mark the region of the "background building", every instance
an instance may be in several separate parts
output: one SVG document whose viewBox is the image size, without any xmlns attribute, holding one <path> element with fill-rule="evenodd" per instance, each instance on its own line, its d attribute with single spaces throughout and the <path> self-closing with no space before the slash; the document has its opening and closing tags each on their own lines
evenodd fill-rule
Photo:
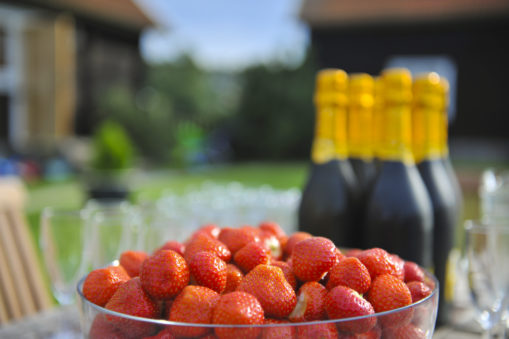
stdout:
<svg viewBox="0 0 509 339">
<path fill-rule="evenodd" d="M 154 24 L 132 0 L 103 1 L 94 0 L 0 0 L 0 147 L 20 152 L 50 152 L 59 140 L 75 134 L 89 134 L 101 114 L 97 109 L 101 94 L 110 87 L 118 83 L 135 88 L 143 78 L 144 66 L 139 50 L 139 42 L 141 31 Z"/>
<path fill-rule="evenodd" d="M 365 72 L 377 75 L 385 66 L 405 66 L 415 72 L 436 71 L 449 78 L 451 85 L 451 109 L 449 113 L 451 124 L 451 142 L 456 155 L 468 152 L 468 156 L 481 155 L 509 158 L 509 135 L 507 131 L 509 116 L 506 100 L 509 75 L 509 51 L 506 47 L 509 40 L 509 1 L 503 0 L 477 1 L 473 0 L 421 1 L 389 0 L 371 1 L 342 0 L 304 0 L 301 10 L 301 18 L 310 26 L 312 46 L 316 52 L 320 67 L 340 67 L 349 72 Z"/>
</svg>

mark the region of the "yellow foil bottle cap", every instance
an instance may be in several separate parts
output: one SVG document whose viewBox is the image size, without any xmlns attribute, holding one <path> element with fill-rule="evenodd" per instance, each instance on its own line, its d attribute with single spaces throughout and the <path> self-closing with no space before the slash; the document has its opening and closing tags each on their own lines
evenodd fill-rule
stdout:
<svg viewBox="0 0 509 339">
<path fill-rule="evenodd" d="M 368 108 L 374 106 L 374 92 L 375 82 L 372 76 L 368 74 L 364 73 L 355 73 L 350 75 L 349 88 L 349 94 L 350 96 L 349 100 L 351 106 L 357 106 L 364 107 Z"/>
<path fill-rule="evenodd" d="M 440 110 L 444 106 L 443 100 L 443 96 L 441 92 L 440 77 L 437 73 L 433 72 L 428 73 L 420 74 L 415 79 L 413 83 L 413 102 L 414 106 L 428 107 L 427 108 Z"/>
<path fill-rule="evenodd" d="M 409 70 L 405 68 L 390 68 L 384 70 L 381 75 L 383 83 L 384 91 L 384 99 L 386 104 L 410 104 L 412 100 L 412 78 L 411 74 Z"/>
<path fill-rule="evenodd" d="M 346 94 L 348 89 L 348 74 L 344 71 L 340 69 L 329 69 L 321 69 L 317 74 L 316 79 L 315 96 L 314 100 L 316 105 L 327 104 L 333 104 L 346 105 L 348 101 L 348 98 Z"/>
</svg>

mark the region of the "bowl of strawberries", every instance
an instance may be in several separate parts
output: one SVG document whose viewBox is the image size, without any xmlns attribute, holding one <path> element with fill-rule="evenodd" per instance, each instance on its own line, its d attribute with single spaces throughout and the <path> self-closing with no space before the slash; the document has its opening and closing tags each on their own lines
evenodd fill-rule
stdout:
<svg viewBox="0 0 509 339">
<path fill-rule="evenodd" d="M 212 224 L 206 225 L 194 232 L 183 242 L 169 240 L 150 253 L 139 251 L 124 251 L 116 264 L 89 272 L 78 284 L 79 303 L 83 334 L 88 338 L 309 338 L 432 338 L 438 306 L 438 283 L 435 277 L 414 263 L 403 259 L 380 248 L 341 250 L 329 239 L 302 232 L 287 235 L 275 222 L 264 222 L 257 226 L 228 227 L 220 228 Z"/>
</svg>

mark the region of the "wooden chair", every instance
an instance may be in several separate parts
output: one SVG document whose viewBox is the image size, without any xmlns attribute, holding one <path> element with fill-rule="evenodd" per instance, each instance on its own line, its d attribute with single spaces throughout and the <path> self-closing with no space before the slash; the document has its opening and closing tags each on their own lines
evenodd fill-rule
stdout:
<svg viewBox="0 0 509 339">
<path fill-rule="evenodd" d="M 25 188 L 19 179 L 10 177 L 0 177 L 0 325 L 43 310 L 52 306 L 52 300 L 48 289 L 45 284 L 34 242 L 29 230 L 24 214 L 26 195 Z"/>
</svg>

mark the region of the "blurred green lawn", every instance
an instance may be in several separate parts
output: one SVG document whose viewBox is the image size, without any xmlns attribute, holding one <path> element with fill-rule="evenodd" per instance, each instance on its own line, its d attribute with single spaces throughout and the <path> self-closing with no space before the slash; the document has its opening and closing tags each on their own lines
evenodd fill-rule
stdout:
<svg viewBox="0 0 509 339">
<path fill-rule="evenodd" d="M 304 162 L 296 162 L 294 163 L 249 163 L 208 167 L 185 171 L 181 170 L 173 170 L 142 172 L 134 175 L 131 184 L 133 190 L 132 197 L 134 202 L 142 200 L 155 200 L 162 196 L 165 192 L 182 193 L 191 188 L 196 187 L 207 181 L 212 181 L 216 183 L 224 183 L 236 181 L 248 186 L 269 185 L 276 189 L 303 188 L 308 172 L 308 164 Z M 84 187 L 77 178 L 61 182 L 40 182 L 28 185 L 29 193 L 29 200 L 27 208 L 27 214 L 35 240 L 38 239 L 39 219 L 41 210 L 47 206 L 71 208 L 78 208 L 84 205 L 86 198 Z M 464 206 L 462 219 L 477 218 L 479 214 L 476 181 L 481 170 L 490 164 L 483 164 L 462 163 L 455 164 L 463 187 Z M 457 229 L 456 244 L 460 248 L 463 241 L 463 234 L 460 222 Z"/>
</svg>

